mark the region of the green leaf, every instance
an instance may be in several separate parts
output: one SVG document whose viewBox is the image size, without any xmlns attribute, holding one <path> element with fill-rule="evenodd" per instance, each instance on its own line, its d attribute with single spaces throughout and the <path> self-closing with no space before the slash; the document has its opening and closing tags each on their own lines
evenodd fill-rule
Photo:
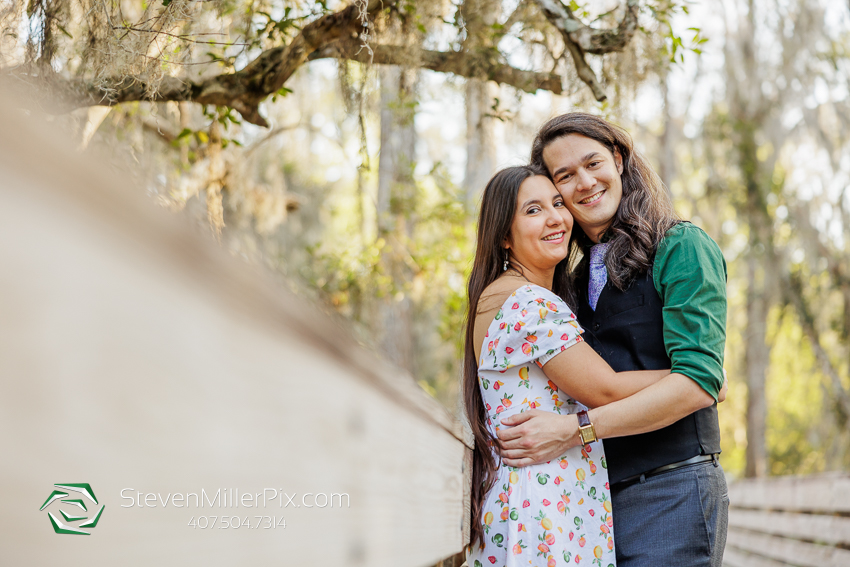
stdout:
<svg viewBox="0 0 850 567">
<path fill-rule="evenodd" d="M 56 24 L 59 30 L 66 36 L 71 39 L 73 39 L 73 36 L 61 25 L 57 23 L 58 24 Z"/>
</svg>

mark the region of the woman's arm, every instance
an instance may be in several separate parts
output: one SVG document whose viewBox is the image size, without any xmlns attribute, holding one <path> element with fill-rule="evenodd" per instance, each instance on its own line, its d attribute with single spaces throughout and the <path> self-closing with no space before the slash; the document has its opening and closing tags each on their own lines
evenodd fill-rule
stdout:
<svg viewBox="0 0 850 567">
<path fill-rule="evenodd" d="M 591 408 L 600 406 L 621 400 L 646 388 L 670 374 L 670 369 L 658 370 L 616 372 L 589 346 L 583 342 L 579 342 L 562 351 L 543 366 L 544 373 L 561 390 L 574 399 Z"/>
<path fill-rule="evenodd" d="M 681 374 L 673 373 L 654 384 L 625 399 L 590 410 L 589 414 L 599 439 L 631 435 L 656 430 L 671 424 L 696 411 L 714 404 L 714 398 L 693 380 Z M 501 419 L 501 424 L 509 427 L 499 429 L 497 433 L 502 445 L 502 455 L 504 463 L 510 466 L 521 467 L 548 461 L 579 445 L 578 422 L 576 415 L 559 415 L 548 411 L 532 410 Z"/>
</svg>

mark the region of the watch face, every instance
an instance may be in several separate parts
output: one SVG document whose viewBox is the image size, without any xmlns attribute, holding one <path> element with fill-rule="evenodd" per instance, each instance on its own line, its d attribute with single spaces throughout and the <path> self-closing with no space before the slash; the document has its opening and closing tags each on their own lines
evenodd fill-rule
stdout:
<svg viewBox="0 0 850 567">
<path fill-rule="evenodd" d="M 597 440 L 596 434 L 593 425 L 587 425 L 589 426 L 580 427 L 579 429 L 580 435 L 582 442 L 586 445 Z"/>
</svg>

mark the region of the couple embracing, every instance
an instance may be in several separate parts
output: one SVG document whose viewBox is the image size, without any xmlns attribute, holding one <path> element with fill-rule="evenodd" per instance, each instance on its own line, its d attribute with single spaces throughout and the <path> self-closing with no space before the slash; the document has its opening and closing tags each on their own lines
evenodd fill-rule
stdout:
<svg viewBox="0 0 850 567">
<path fill-rule="evenodd" d="M 533 144 L 530 165 L 505 169 L 494 175 L 484 191 L 478 228 L 476 253 L 468 288 L 469 301 L 464 370 L 464 403 L 475 440 L 473 475 L 470 567 L 582 565 L 632 567 L 720 566 L 725 544 L 728 501 L 725 477 L 717 459 L 721 448 L 716 404 L 726 396 L 723 367 L 726 312 L 726 265 L 718 246 L 702 230 L 677 218 L 665 188 L 624 130 L 598 117 L 580 112 L 558 116 L 542 126 Z"/>
</svg>

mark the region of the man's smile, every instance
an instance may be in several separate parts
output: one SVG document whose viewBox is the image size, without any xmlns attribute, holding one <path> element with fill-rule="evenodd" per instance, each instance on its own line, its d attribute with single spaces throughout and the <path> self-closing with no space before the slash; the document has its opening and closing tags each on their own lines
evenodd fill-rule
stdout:
<svg viewBox="0 0 850 567">
<path fill-rule="evenodd" d="M 601 199 L 604 194 L 607 190 L 604 189 L 586 198 L 580 201 L 579 200 L 579 204 L 584 205 L 588 205 L 594 203 L 600 199 Z"/>
</svg>

